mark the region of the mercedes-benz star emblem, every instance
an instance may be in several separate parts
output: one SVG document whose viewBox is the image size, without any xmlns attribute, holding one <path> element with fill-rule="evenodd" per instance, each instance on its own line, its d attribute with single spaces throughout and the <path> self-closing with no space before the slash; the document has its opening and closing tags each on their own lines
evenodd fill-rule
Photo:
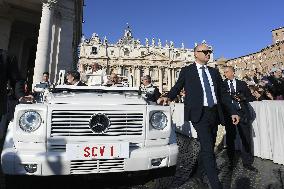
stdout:
<svg viewBox="0 0 284 189">
<path fill-rule="evenodd" d="M 91 118 L 89 124 L 91 130 L 95 133 L 105 133 L 107 130 L 110 124 L 110 121 L 108 117 L 104 114 L 94 114 Z"/>
</svg>

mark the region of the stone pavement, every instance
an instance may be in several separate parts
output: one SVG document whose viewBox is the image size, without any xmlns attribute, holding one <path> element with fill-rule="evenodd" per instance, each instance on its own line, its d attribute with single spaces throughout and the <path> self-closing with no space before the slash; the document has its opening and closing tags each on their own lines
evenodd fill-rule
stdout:
<svg viewBox="0 0 284 189">
<path fill-rule="evenodd" d="M 239 157 L 239 153 L 237 153 L 237 166 L 233 171 L 229 171 L 228 166 L 228 160 L 226 150 L 220 150 L 216 157 L 217 159 L 217 165 L 220 170 L 219 177 L 223 185 L 224 189 L 280 189 L 284 189 L 284 165 L 275 164 L 269 160 L 264 160 L 260 158 L 255 157 L 253 165 L 258 169 L 258 173 L 247 170 L 243 168 L 241 158 Z M 197 188 L 196 186 L 192 186 L 189 178 L 182 186 L 175 187 L 180 189 Z"/>
<path fill-rule="evenodd" d="M 260 158 L 254 158 L 254 167 L 258 169 L 258 173 L 257 173 L 244 169 L 240 157 L 236 167 L 233 171 L 229 171 L 227 163 L 226 151 L 224 150 L 217 155 L 217 162 L 218 166 L 221 171 L 220 172 L 219 177 L 223 185 L 223 189 L 284 189 L 284 166 L 282 165 L 275 164 L 271 161 L 267 160 L 264 160 Z M 193 178 L 189 178 L 183 185 L 176 187 L 171 188 L 186 189 L 193 189 L 200 188 L 197 186 L 193 186 L 192 179 Z"/>
<path fill-rule="evenodd" d="M 217 165 L 220 171 L 219 177 L 223 185 L 223 189 L 284 189 L 284 165 L 275 164 L 271 161 L 255 157 L 254 160 L 253 166 L 258 169 L 257 173 L 247 170 L 243 168 L 241 159 L 239 153 L 237 153 L 237 163 L 236 167 L 233 171 L 229 171 L 228 166 L 228 160 L 227 155 L 225 149 L 221 149 L 217 154 Z M 193 170 L 193 163 L 196 159 L 196 153 L 199 149 L 199 145 L 195 139 L 190 139 L 182 135 L 178 134 L 178 143 L 180 147 L 180 151 L 176 175 L 174 176 L 172 184 L 167 188 L 188 189 L 204 189 L 209 187 L 199 186 L 201 185 L 196 184 L 194 177 Z M 206 178 L 202 180 L 206 180 Z"/>
</svg>

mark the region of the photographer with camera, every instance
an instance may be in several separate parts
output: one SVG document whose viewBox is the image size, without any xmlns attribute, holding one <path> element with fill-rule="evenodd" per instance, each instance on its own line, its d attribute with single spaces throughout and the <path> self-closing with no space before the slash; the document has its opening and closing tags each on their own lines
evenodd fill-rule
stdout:
<svg viewBox="0 0 284 189">
<path fill-rule="evenodd" d="M 253 157 L 251 151 L 251 130 L 249 123 L 250 119 L 249 104 L 248 102 L 255 100 L 250 91 L 246 83 L 243 81 L 236 79 L 234 75 L 235 69 L 231 66 L 226 66 L 224 72 L 226 79 L 224 84 L 227 90 L 231 95 L 232 103 L 235 109 L 240 117 L 240 122 L 236 125 L 233 124 L 230 115 L 225 115 L 226 142 L 227 144 L 227 152 L 229 160 L 229 169 L 233 171 L 235 159 L 235 145 L 234 140 L 235 142 L 237 132 L 236 130 L 237 128 L 242 142 L 243 147 L 241 155 L 243 166 L 247 169 L 253 171 L 257 171 L 257 169 L 252 166 L 253 161 Z M 228 111 L 223 111 L 226 112 Z"/>
</svg>

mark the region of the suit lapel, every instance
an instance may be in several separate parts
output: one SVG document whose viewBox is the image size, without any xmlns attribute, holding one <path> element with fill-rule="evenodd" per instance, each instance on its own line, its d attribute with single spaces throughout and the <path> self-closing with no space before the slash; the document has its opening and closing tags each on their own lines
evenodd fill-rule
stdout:
<svg viewBox="0 0 284 189">
<path fill-rule="evenodd" d="M 195 63 L 191 65 L 190 64 L 189 70 L 190 74 L 189 72 L 189 76 L 191 76 L 191 78 L 189 82 L 195 83 L 197 88 L 198 88 L 203 92 L 201 83 L 198 72 L 197 67 L 195 64 Z"/>
<path fill-rule="evenodd" d="M 235 91 L 238 92 L 240 88 L 240 84 L 238 80 L 236 79 L 235 78 L 236 82 Z"/>
<path fill-rule="evenodd" d="M 228 79 L 225 79 L 224 82 L 225 88 L 226 86 L 226 91 L 230 93 L 230 87 L 228 83 Z"/>
<path fill-rule="evenodd" d="M 214 91 L 216 95 L 217 93 L 217 83 L 216 78 L 214 72 L 214 70 L 210 67 L 208 67 L 209 72 L 214 86 Z"/>
</svg>

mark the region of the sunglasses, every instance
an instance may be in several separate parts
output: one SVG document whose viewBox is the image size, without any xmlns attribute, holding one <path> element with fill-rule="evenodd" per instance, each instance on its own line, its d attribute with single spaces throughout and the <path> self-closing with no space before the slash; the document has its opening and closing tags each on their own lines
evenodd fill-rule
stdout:
<svg viewBox="0 0 284 189">
<path fill-rule="evenodd" d="M 201 52 L 205 54 L 205 55 L 210 54 L 214 51 L 211 50 L 201 50 L 196 52 Z"/>
</svg>

